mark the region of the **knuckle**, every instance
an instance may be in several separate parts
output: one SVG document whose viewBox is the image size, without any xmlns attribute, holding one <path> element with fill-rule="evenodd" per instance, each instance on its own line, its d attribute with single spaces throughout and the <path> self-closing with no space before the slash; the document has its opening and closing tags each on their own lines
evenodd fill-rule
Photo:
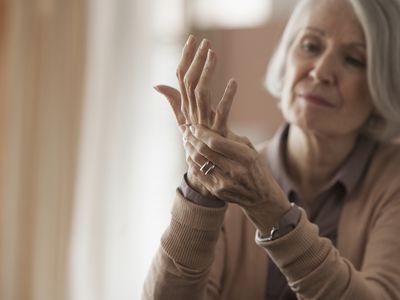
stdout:
<svg viewBox="0 0 400 300">
<path fill-rule="evenodd" d="M 206 154 L 208 151 L 208 149 L 207 145 L 203 144 L 201 144 L 198 149 L 199 153 L 202 154 Z"/>
<path fill-rule="evenodd" d="M 198 99 L 203 97 L 202 96 L 203 92 L 201 87 L 197 86 L 194 90 L 195 97 Z"/>
<path fill-rule="evenodd" d="M 185 156 L 187 164 L 192 165 L 194 163 L 192 158 L 191 157 L 189 153 L 186 153 Z"/>
<path fill-rule="evenodd" d="M 192 78 L 190 76 L 186 75 L 184 77 L 183 83 L 184 81 L 185 86 L 188 90 L 193 91 L 194 87 L 194 82 Z"/>
<path fill-rule="evenodd" d="M 218 150 L 218 147 L 216 147 L 216 142 L 212 139 L 211 138 L 208 142 L 208 144 L 207 148 L 211 149 L 212 151 L 216 151 L 217 148 Z"/>
<path fill-rule="evenodd" d="M 197 86 L 194 91 L 195 93 L 196 98 L 203 99 L 203 98 L 207 98 L 209 95 L 209 90 L 200 86 Z"/>
<path fill-rule="evenodd" d="M 186 86 L 189 80 L 189 78 L 188 74 L 185 74 L 183 78 L 183 81 Z"/>
<path fill-rule="evenodd" d="M 199 177 L 200 173 L 199 175 L 200 172 L 198 168 L 195 164 L 191 163 L 188 164 L 189 170 L 194 176 Z"/>
<path fill-rule="evenodd" d="M 198 162 L 201 161 L 201 155 L 200 154 L 196 152 L 196 153 L 193 154 L 193 160 Z"/>
<path fill-rule="evenodd" d="M 210 74 L 208 73 L 212 72 L 212 65 L 211 67 L 210 63 L 207 62 L 204 67 L 203 69 L 203 73 L 206 74 Z"/>
<path fill-rule="evenodd" d="M 222 115 L 224 114 L 226 110 L 225 109 L 222 105 L 218 105 L 217 110 L 216 108 L 216 112 L 218 115 Z"/>
<path fill-rule="evenodd" d="M 191 171 L 197 171 L 197 165 L 191 157 L 188 157 L 188 165 Z"/>
<path fill-rule="evenodd" d="M 185 74 L 181 66 L 178 66 L 177 70 L 176 71 L 176 77 L 177 77 L 179 81 L 182 81 L 185 75 Z"/>
<path fill-rule="evenodd" d="M 212 149 L 217 149 L 220 147 L 218 147 L 219 145 L 218 140 L 217 142 L 214 138 L 210 138 L 209 143 L 209 147 Z"/>
</svg>

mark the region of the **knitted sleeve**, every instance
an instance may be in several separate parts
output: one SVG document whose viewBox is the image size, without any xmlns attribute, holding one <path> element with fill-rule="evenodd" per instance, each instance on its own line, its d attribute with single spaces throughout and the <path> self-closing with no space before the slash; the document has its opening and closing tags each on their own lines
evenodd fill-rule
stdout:
<svg viewBox="0 0 400 300">
<path fill-rule="evenodd" d="M 161 239 L 161 245 L 153 260 L 152 265 L 144 284 L 142 299 L 218 299 L 217 292 L 208 285 L 208 279 L 214 257 L 215 249 L 227 206 L 215 208 L 204 207 L 193 203 L 187 200 L 177 191 L 176 199 L 173 205 L 171 221 L 169 226 L 164 233 Z"/>
</svg>

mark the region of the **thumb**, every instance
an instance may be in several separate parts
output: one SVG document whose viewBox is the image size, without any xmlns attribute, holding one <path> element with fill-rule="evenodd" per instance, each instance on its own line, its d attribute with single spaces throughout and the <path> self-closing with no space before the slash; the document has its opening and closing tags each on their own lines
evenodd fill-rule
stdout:
<svg viewBox="0 0 400 300">
<path fill-rule="evenodd" d="M 217 109 L 215 115 L 214 123 L 212 128 L 216 131 L 220 133 L 221 135 L 226 136 L 228 129 L 227 123 L 233 100 L 237 90 L 237 84 L 235 80 L 231 79 L 228 83 L 225 90 L 224 94 L 222 98 L 218 104 Z"/>
<path fill-rule="evenodd" d="M 171 107 L 172 107 L 174 114 L 178 123 L 178 125 L 182 125 L 185 124 L 185 118 L 181 110 L 181 97 L 180 92 L 176 89 L 169 86 L 163 85 L 158 85 L 153 88 L 158 92 L 166 97 L 169 102 Z"/>
</svg>

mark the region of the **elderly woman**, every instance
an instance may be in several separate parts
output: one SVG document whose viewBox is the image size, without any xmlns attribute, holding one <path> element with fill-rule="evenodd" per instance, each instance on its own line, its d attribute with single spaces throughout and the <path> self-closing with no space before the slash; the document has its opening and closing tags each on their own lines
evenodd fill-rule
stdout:
<svg viewBox="0 0 400 300">
<path fill-rule="evenodd" d="M 171 223 L 161 239 L 161 244 L 146 280 L 143 292 L 143 299 L 374 299 L 400 299 L 400 180 L 400 147 L 390 142 L 400 131 L 400 37 L 398 33 L 400 14 L 400 1 L 394 0 L 301 0 L 292 15 L 268 70 L 267 83 L 270 91 L 280 98 L 280 107 L 287 124 L 278 131 L 273 139 L 255 148 L 247 139 L 238 137 L 227 129 L 227 119 L 237 85 L 232 79 L 228 84 L 224 95 L 215 111 L 210 106 L 209 82 L 216 62 L 215 54 L 205 39 L 197 50 L 194 37 L 189 37 L 177 73 L 181 91 L 165 86 L 156 87 L 170 102 L 182 131 L 189 169 L 179 189 L 173 206 Z"/>
</svg>

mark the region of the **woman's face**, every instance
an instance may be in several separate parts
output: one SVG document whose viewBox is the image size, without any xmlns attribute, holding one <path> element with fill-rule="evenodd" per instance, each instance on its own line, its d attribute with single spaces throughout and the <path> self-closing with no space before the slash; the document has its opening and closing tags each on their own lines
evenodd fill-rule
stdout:
<svg viewBox="0 0 400 300">
<path fill-rule="evenodd" d="M 366 43 L 362 28 L 357 19 L 350 4 L 345 0 L 321 0 L 315 2 L 314 7 L 302 17 L 298 31 L 292 44 L 289 49 L 286 64 L 281 105 L 282 113 L 289 123 L 295 124 L 304 129 L 322 135 L 340 135 L 357 134 L 372 111 L 373 107 L 367 81 L 366 50 Z"/>
</svg>

